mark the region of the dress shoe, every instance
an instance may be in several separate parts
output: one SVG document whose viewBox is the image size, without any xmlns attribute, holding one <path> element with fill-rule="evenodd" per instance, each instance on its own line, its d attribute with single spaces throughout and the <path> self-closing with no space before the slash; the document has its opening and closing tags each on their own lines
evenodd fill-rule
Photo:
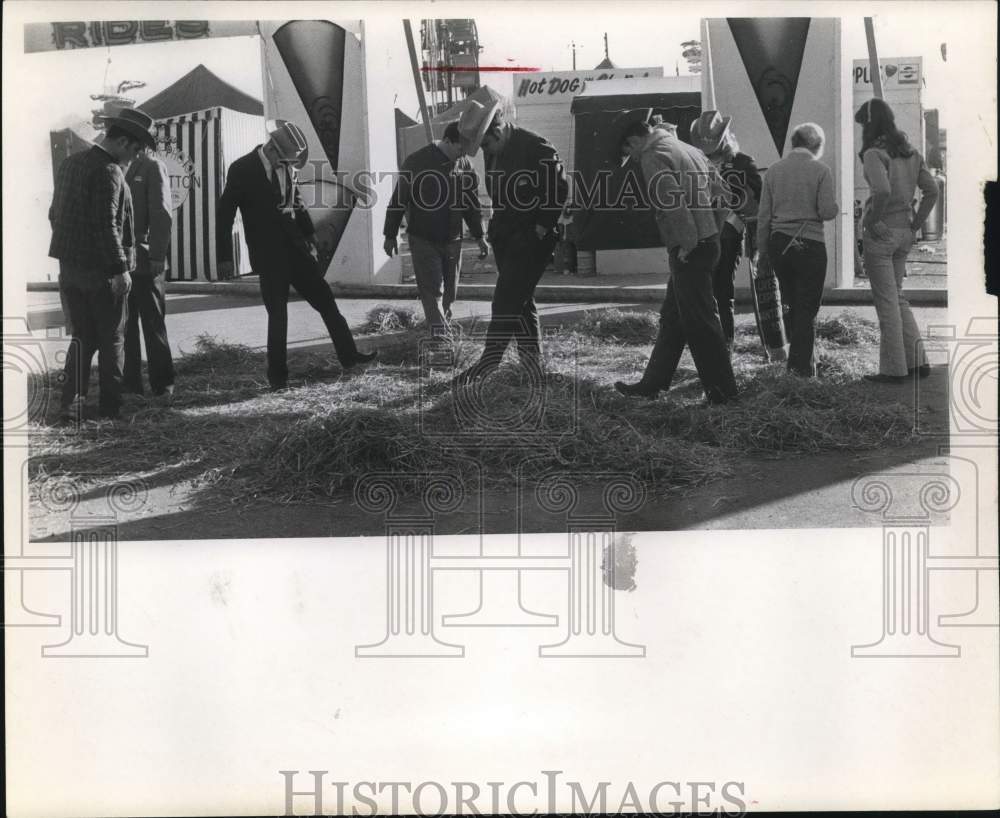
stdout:
<svg viewBox="0 0 1000 818">
<path fill-rule="evenodd" d="M 172 397 L 174 392 L 174 386 L 175 385 L 171 384 L 164 387 L 158 389 L 153 392 L 154 396 L 161 397 Z"/>
<path fill-rule="evenodd" d="M 892 384 L 899 385 L 905 383 L 907 377 L 883 374 L 879 373 L 880 374 L 872 374 L 864 375 L 863 378 L 868 381 L 875 383 L 886 384 Z"/>
<path fill-rule="evenodd" d="M 497 369 L 499 365 L 485 364 L 481 360 L 452 378 L 451 386 L 465 386 L 485 378 Z"/>
<path fill-rule="evenodd" d="M 272 393 L 277 393 L 287 391 L 289 387 L 288 386 L 287 382 L 282 382 L 278 383 L 273 383 L 268 385 L 268 391 Z"/>
<path fill-rule="evenodd" d="M 915 377 L 924 378 L 929 377 L 931 368 L 929 364 L 924 364 L 917 367 L 908 369 L 908 377 Z"/>
<path fill-rule="evenodd" d="M 620 381 L 616 381 L 614 385 L 615 389 L 620 393 L 628 397 L 645 397 L 650 399 L 654 399 L 658 396 L 660 389 L 649 385 L 641 380 L 634 384 L 630 384 Z"/>
<path fill-rule="evenodd" d="M 352 362 L 343 368 L 346 370 L 352 370 L 357 367 L 371 363 L 378 358 L 378 350 L 374 350 L 366 353 L 359 351 L 356 353 Z"/>
</svg>

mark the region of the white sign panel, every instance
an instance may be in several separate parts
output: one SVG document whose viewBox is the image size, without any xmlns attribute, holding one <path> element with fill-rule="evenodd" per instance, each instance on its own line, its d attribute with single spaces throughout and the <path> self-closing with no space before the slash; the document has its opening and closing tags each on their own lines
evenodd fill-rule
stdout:
<svg viewBox="0 0 1000 818">
<path fill-rule="evenodd" d="M 513 97 L 516 106 L 535 104 L 550 104 L 554 102 L 568 102 L 582 91 L 586 82 L 605 80 L 664 76 L 662 67 L 652 67 L 617 69 L 596 69 L 576 71 L 542 72 L 519 73 L 513 76 Z"/>
<path fill-rule="evenodd" d="M 921 87 L 922 61 L 921 57 L 911 57 L 907 58 L 880 59 L 880 72 L 882 80 L 883 91 L 888 94 L 893 91 L 904 91 L 911 90 L 918 94 Z M 872 93 L 872 82 L 868 60 L 854 60 L 852 78 L 855 93 L 866 91 Z"/>
</svg>

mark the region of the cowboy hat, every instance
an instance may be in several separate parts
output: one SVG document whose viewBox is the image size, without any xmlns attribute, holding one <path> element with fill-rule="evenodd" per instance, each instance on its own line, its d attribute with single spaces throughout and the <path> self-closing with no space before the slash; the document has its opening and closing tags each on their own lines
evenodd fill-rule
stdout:
<svg viewBox="0 0 1000 818">
<path fill-rule="evenodd" d="M 627 156 L 623 157 L 622 146 L 625 140 L 624 134 L 628 128 L 638 122 L 648 123 L 652 128 L 653 108 L 627 109 L 616 116 L 611 125 L 611 131 L 617 134 L 618 138 L 612 149 L 612 161 L 619 162 L 624 166 L 628 160 Z"/>
<path fill-rule="evenodd" d="M 717 110 L 709 110 L 703 112 L 690 128 L 691 143 L 707 155 L 718 152 L 728 134 L 733 117 L 723 117 Z"/>
<path fill-rule="evenodd" d="M 128 133 L 147 148 L 155 149 L 157 132 L 154 120 L 149 116 L 140 110 L 126 107 L 117 110 L 113 113 L 102 116 L 106 129 L 116 127 Z"/>
<path fill-rule="evenodd" d="M 478 152 L 484 135 L 491 124 L 495 116 L 500 110 L 500 101 L 494 101 L 486 106 L 475 100 L 470 100 L 470 104 L 462 114 L 458 124 L 461 148 L 466 155 L 473 156 Z"/>
<path fill-rule="evenodd" d="M 297 169 L 303 168 L 308 160 L 309 150 L 306 136 L 300 127 L 288 120 L 274 120 L 273 127 L 268 130 L 269 141 L 282 159 Z"/>
</svg>

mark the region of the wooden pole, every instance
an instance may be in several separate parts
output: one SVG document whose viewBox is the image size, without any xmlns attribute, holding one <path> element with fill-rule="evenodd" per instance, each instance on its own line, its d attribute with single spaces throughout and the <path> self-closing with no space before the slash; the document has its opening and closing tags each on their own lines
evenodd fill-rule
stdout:
<svg viewBox="0 0 1000 818">
<path fill-rule="evenodd" d="M 418 64 L 414 41 L 411 26 L 409 19 L 403 19 L 403 25 L 414 79 L 426 137 L 428 144 L 432 143 L 434 138 Z"/>
<path fill-rule="evenodd" d="M 701 22 L 702 73 L 702 110 L 717 110 L 716 105 L 714 82 L 714 77 L 708 20 L 704 18 Z"/>
<path fill-rule="evenodd" d="M 865 16 L 864 21 L 867 42 L 869 61 L 869 72 L 871 77 L 874 97 L 879 99 L 883 99 L 883 91 L 873 25 L 873 18 Z"/>
</svg>

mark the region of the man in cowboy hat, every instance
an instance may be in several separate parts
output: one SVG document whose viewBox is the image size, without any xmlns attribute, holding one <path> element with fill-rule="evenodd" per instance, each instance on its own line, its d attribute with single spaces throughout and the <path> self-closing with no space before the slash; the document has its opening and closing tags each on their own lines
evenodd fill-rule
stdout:
<svg viewBox="0 0 1000 818">
<path fill-rule="evenodd" d="M 652 397 L 669 388 L 685 346 L 690 348 L 707 400 L 711 403 L 725 403 L 736 398 L 736 384 L 712 289 L 712 271 L 719 258 L 718 222 L 712 200 L 725 193 L 721 180 L 702 152 L 678 139 L 676 134 L 649 124 L 650 110 L 643 116 L 629 120 L 620 131 L 620 150 L 639 164 L 660 234 L 669 254 L 670 276 L 661 315 L 659 333 L 641 380 L 634 384 L 615 382 L 615 388 L 624 395 Z"/>
<path fill-rule="evenodd" d="M 718 170 L 728 189 L 731 209 L 725 210 L 725 219 L 720 232 L 720 257 L 713 271 L 713 290 L 728 348 L 732 349 L 734 338 L 734 298 L 735 274 L 742 252 L 743 237 L 746 232 L 751 248 L 756 238 L 756 219 L 762 188 L 762 179 L 753 157 L 741 152 L 731 127 L 732 117 L 723 117 L 717 110 L 703 111 L 691 127 L 691 143 L 702 151 Z M 744 231 L 746 221 L 750 223 L 750 230 Z"/>
<path fill-rule="evenodd" d="M 154 395 L 172 395 L 174 387 L 174 369 L 165 320 L 166 309 L 165 276 L 173 220 L 169 177 L 165 164 L 149 151 L 143 151 L 129 167 L 126 176 L 133 202 L 136 245 L 136 265 L 132 275 L 132 286 L 128 299 L 128 313 L 125 334 L 124 388 L 137 394 L 143 394 L 140 341 L 140 324 L 145 345 L 150 389 Z"/>
<path fill-rule="evenodd" d="M 231 232 L 237 209 L 241 213 L 252 269 L 258 274 L 260 290 L 268 316 L 267 347 L 267 377 L 272 391 L 287 387 L 287 304 L 291 286 L 322 316 L 343 370 L 375 360 L 377 352 L 360 353 L 319 265 L 314 226 L 304 205 L 292 170 L 304 167 L 308 158 L 308 145 L 303 131 L 292 122 L 277 119 L 266 142 L 231 164 L 217 210 L 217 248 L 220 278 L 231 277 L 233 273 L 233 245 Z"/>
<path fill-rule="evenodd" d="M 460 119 L 459 132 L 463 151 L 471 157 L 482 147 L 485 161 L 487 191 L 492 203 L 493 213 L 488 230 L 489 243 L 493 246 L 498 271 L 485 347 L 478 362 L 457 377 L 457 383 L 467 383 L 483 377 L 498 367 L 511 340 L 516 340 L 520 363 L 537 369 L 541 367 L 540 324 L 533 294 L 558 240 L 556 227 L 568 194 L 568 185 L 561 162 L 553 145 L 540 135 L 513 125 L 503 115 L 498 100 L 486 105 L 473 100 Z"/>
<path fill-rule="evenodd" d="M 125 108 L 106 118 L 103 138 L 89 150 L 68 157 L 59 168 L 49 217 L 53 232 L 48 255 L 60 261 L 60 286 L 72 325 L 72 340 L 66 359 L 64 384 L 61 399 L 61 416 L 65 418 L 77 396 L 85 396 L 92 358 L 96 350 L 99 362 L 99 411 L 101 418 L 116 419 L 120 413 L 124 354 L 124 333 L 127 311 L 127 298 L 135 262 L 132 200 L 124 171 L 141 151 L 155 147 L 155 127 L 152 119 L 138 109 Z"/>
</svg>

